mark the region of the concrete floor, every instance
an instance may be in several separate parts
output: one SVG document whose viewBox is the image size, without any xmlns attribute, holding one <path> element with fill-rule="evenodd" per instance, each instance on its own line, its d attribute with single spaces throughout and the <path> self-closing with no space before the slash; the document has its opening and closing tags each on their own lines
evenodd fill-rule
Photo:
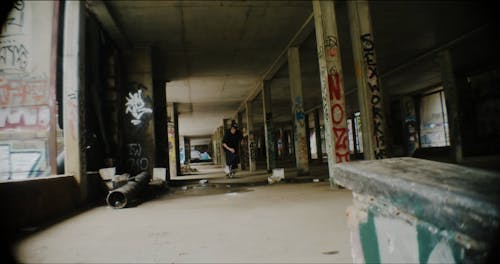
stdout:
<svg viewBox="0 0 500 264">
<path fill-rule="evenodd" d="M 345 213 L 347 206 L 351 204 L 352 195 L 348 189 L 335 190 L 330 188 L 327 182 L 291 184 L 282 183 L 270 185 L 233 188 L 179 188 L 167 194 L 133 208 L 115 210 L 105 206 L 92 209 L 36 233 L 14 245 L 14 254 L 21 263 L 110 263 L 179 263 L 183 262 L 222 263 L 254 263 L 258 262 L 313 263 L 351 263 L 349 236 Z"/>
</svg>

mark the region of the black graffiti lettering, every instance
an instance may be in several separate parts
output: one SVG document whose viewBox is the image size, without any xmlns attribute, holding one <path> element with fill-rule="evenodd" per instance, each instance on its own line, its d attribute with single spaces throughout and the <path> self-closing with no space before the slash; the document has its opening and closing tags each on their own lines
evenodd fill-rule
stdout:
<svg viewBox="0 0 500 264">
<path fill-rule="evenodd" d="M 375 119 L 383 120 L 384 118 L 382 113 L 382 109 L 375 106 L 373 106 L 372 109 L 372 115 L 375 121 Z"/>
<path fill-rule="evenodd" d="M 374 151 L 375 155 L 376 160 L 377 159 L 381 159 L 385 158 L 386 155 L 385 150 L 380 150 L 378 151 Z"/>
<path fill-rule="evenodd" d="M 366 33 L 366 34 L 361 35 L 361 40 L 363 47 L 364 50 L 373 50 L 374 48 L 374 44 L 372 38 L 371 40 L 371 35 L 370 33 Z"/>
<path fill-rule="evenodd" d="M 374 132 L 377 136 L 377 134 L 382 134 L 384 133 L 382 129 L 382 122 L 378 120 L 374 120 Z"/>
<path fill-rule="evenodd" d="M 380 90 L 377 84 L 373 84 L 369 82 L 368 81 L 368 85 L 372 93 L 376 91 L 380 91 Z"/>
<path fill-rule="evenodd" d="M 368 78 L 370 79 L 377 78 L 378 76 L 378 74 L 377 69 L 375 65 L 372 65 L 368 66 L 369 75 Z"/>
<path fill-rule="evenodd" d="M 325 47 L 330 48 L 337 48 L 338 46 L 337 38 L 334 36 L 330 36 L 332 35 L 328 36 L 327 37 L 325 41 Z"/>
</svg>

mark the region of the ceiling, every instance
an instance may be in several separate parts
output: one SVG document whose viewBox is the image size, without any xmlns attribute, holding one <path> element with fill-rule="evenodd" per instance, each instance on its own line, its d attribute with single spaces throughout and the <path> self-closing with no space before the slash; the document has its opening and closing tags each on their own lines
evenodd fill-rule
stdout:
<svg viewBox="0 0 500 264">
<path fill-rule="evenodd" d="M 311 1 L 111 1 L 107 4 L 127 38 L 135 45 L 153 46 L 155 78 L 167 80 L 167 101 L 191 104 L 190 111 L 180 113 L 179 118 L 180 135 L 190 136 L 211 134 L 217 126 L 222 124 L 222 119 L 232 116 L 240 104 L 259 83 L 262 75 L 283 50 L 294 35 L 312 12 Z"/>
<path fill-rule="evenodd" d="M 223 118 L 231 118 L 240 105 L 257 86 L 268 68 L 281 53 L 312 12 L 311 1 L 108 1 L 107 5 L 126 38 L 135 46 L 151 46 L 153 51 L 154 79 L 167 81 L 167 101 L 180 103 L 179 127 L 181 135 L 189 136 L 210 135 L 222 122 Z M 487 7 L 484 3 L 473 1 L 370 1 L 371 12 L 377 56 L 378 70 L 382 78 L 383 89 L 394 95 L 410 92 L 440 83 L 439 61 L 435 53 L 429 52 L 444 47 L 452 41 L 454 52 L 463 52 L 457 59 L 457 65 L 467 65 L 471 61 L 484 61 L 492 58 L 459 48 L 466 42 L 473 42 L 480 51 L 482 47 L 496 48 L 498 41 L 477 42 L 479 34 L 484 37 L 490 33 L 483 25 L 491 22 Z M 320 87 L 317 59 L 315 34 L 314 32 L 300 45 L 305 111 L 321 104 Z M 336 5 L 339 36 L 346 93 L 356 89 L 349 27 L 345 1 L 338 1 Z M 286 62 L 276 73 L 271 84 L 274 116 L 285 120 L 290 117 L 288 70 Z"/>
</svg>

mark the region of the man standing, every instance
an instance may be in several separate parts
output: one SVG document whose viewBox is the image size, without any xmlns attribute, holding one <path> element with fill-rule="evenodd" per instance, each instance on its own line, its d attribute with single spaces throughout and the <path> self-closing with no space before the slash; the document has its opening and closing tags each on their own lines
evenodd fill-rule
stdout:
<svg viewBox="0 0 500 264">
<path fill-rule="evenodd" d="M 238 156 L 239 148 L 239 143 L 242 138 L 241 132 L 237 123 L 233 120 L 230 128 L 225 134 L 222 142 L 222 146 L 226 154 L 226 163 L 225 170 L 226 176 L 231 177 L 235 175 L 235 171 L 237 168 L 239 161 L 239 154 Z"/>
</svg>

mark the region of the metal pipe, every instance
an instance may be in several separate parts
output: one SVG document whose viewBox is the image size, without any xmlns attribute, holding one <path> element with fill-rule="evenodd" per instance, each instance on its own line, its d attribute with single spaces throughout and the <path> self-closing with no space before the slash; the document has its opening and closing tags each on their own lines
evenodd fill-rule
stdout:
<svg viewBox="0 0 500 264">
<path fill-rule="evenodd" d="M 110 191 L 107 196 L 106 201 L 108 205 L 116 209 L 124 208 L 139 192 L 146 185 L 150 178 L 148 172 L 141 172 L 141 173 L 133 177 L 135 179 L 132 181 L 130 181 L 125 185 L 115 190 Z"/>
</svg>

